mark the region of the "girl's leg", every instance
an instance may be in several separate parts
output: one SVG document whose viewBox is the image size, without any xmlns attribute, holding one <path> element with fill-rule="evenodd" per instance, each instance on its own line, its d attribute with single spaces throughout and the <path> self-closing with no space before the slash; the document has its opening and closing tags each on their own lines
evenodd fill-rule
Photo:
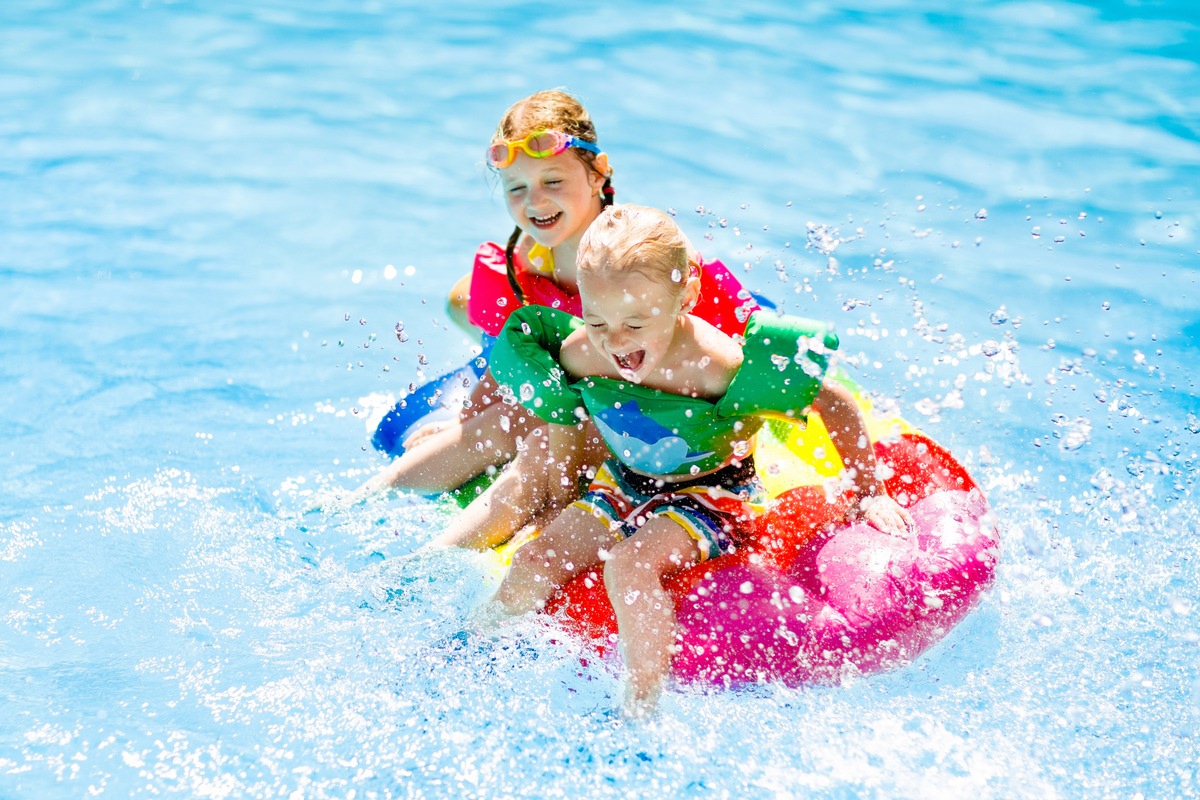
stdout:
<svg viewBox="0 0 1200 800">
<path fill-rule="evenodd" d="M 503 464 L 515 457 L 517 450 L 517 437 L 526 431 L 529 415 L 522 408 L 495 403 L 466 420 L 453 420 L 443 423 L 440 430 L 424 436 L 374 478 L 380 488 L 394 487 L 426 492 L 451 491 L 484 471 L 489 467 Z"/>
<path fill-rule="evenodd" d="M 676 646 L 676 616 L 672 599 L 662 586 L 662 578 L 698 563 L 700 554 L 697 544 L 679 524 L 664 516 L 656 516 L 639 529 L 635 535 L 614 547 L 605 565 L 604 578 L 609 599 L 616 613 L 619 635 L 627 672 L 627 681 L 623 710 L 630 717 L 643 717 L 653 710 L 665 682 Z"/>
<path fill-rule="evenodd" d="M 541 535 L 516 551 L 510 569 L 493 599 L 506 614 L 517 615 L 542 608 L 555 590 L 576 575 L 602 560 L 605 549 L 614 546 L 615 537 L 604 522 L 589 511 L 572 505 L 565 509 L 545 530 Z"/>
<path fill-rule="evenodd" d="M 485 491 L 453 519 L 442 533 L 427 546 L 456 546 L 483 549 L 505 541 L 526 526 L 548 523 L 579 496 L 579 475 L 599 465 L 607 453 L 591 427 L 543 425 L 530 431 L 518 451 L 517 457 Z"/>
</svg>

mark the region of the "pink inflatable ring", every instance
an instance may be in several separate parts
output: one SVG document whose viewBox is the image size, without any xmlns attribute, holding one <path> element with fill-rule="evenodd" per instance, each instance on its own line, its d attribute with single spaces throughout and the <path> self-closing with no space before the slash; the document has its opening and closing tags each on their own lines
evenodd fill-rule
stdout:
<svg viewBox="0 0 1200 800">
<path fill-rule="evenodd" d="M 789 685 L 838 682 L 848 675 L 873 672 L 908 663 L 940 639 L 971 610 L 993 579 L 998 556 L 998 535 L 984 497 L 963 467 L 944 449 L 919 432 L 907 432 L 890 441 L 874 444 L 879 462 L 889 468 L 888 492 L 912 513 L 916 529 L 907 537 L 890 536 L 864 523 L 846 524 L 844 497 L 827 498 L 822 487 L 807 485 L 784 491 L 762 516 L 755 536 L 737 552 L 698 565 L 675 576 L 667 586 L 676 602 L 681 645 L 673 660 L 673 673 L 680 679 L 728 685 L 776 680 Z M 615 618 L 597 571 L 588 571 L 564 586 L 549 602 L 546 611 L 559 617 L 567 628 L 591 638 L 601 650 L 615 640 Z"/>
</svg>

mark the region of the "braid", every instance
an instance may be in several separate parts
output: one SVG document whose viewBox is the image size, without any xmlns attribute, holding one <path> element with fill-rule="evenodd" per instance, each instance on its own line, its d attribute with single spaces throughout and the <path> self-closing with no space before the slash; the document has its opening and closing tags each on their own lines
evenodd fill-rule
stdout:
<svg viewBox="0 0 1200 800">
<path fill-rule="evenodd" d="M 602 209 L 607 208 L 613 205 L 615 201 L 615 190 L 612 185 L 611 170 L 610 174 L 605 177 L 605 181 L 601 190 L 601 205 Z"/>
<path fill-rule="evenodd" d="M 517 226 L 509 237 L 505 251 L 506 267 L 506 275 L 509 283 L 519 303 L 522 305 L 526 304 L 524 293 L 516 277 L 515 260 L 515 249 L 522 232 L 520 226 Z"/>
</svg>

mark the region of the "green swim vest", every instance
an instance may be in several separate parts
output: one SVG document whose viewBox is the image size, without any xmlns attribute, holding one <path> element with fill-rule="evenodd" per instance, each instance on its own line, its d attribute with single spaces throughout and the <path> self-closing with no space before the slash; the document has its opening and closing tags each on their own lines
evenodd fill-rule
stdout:
<svg viewBox="0 0 1200 800">
<path fill-rule="evenodd" d="M 530 305 L 514 312 L 502 332 L 489 361 L 494 377 L 540 418 L 550 423 L 571 424 L 590 415 L 614 455 L 629 467 L 646 474 L 671 475 L 708 472 L 749 451 L 748 441 L 762 423 L 761 417 L 775 415 L 802 419 L 821 386 L 830 352 L 838 346 L 837 338 L 824 323 L 760 311 L 751 316 L 746 330 L 742 364 L 723 397 L 716 401 L 678 395 L 611 378 L 587 376 L 574 381 L 559 365 L 562 341 L 583 322 L 563 311 Z"/>
</svg>

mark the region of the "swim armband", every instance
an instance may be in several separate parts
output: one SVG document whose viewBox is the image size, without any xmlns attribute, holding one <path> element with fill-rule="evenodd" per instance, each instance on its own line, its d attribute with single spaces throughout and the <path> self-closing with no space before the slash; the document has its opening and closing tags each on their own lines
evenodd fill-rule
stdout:
<svg viewBox="0 0 1200 800">
<path fill-rule="evenodd" d="M 568 335 L 583 324 L 580 319 L 562 311 L 540 306 L 524 306 L 511 313 L 492 350 L 489 366 L 497 382 L 513 391 L 519 401 L 544 421 L 559 424 L 576 424 L 585 414 L 580 392 L 570 386 L 571 380 L 558 362 L 563 342 Z"/>
<path fill-rule="evenodd" d="M 785 415 L 800 418 L 819 392 L 828 366 L 828 355 L 839 346 L 838 338 L 826 324 L 797 317 L 758 311 L 751 316 L 744 335 L 743 362 L 724 396 L 717 404 L 716 411 L 720 416 Z"/>
</svg>

